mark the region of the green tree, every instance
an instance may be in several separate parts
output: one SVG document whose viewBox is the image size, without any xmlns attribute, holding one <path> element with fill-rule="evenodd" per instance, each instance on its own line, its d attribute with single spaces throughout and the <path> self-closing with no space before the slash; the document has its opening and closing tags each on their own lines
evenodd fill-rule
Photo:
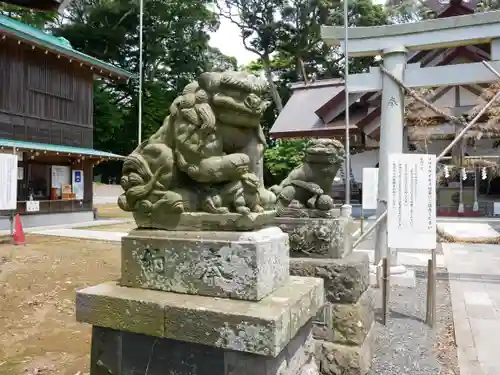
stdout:
<svg viewBox="0 0 500 375">
<path fill-rule="evenodd" d="M 208 46 L 205 56 L 206 61 L 205 66 L 205 71 L 217 71 L 238 70 L 238 65 L 236 57 L 227 56 L 218 49 L 210 46 Z"/>
<path fill-rule="evenodd" d="M 302 139 L 294 139 L 292 140 L 280 140 L 276 141 L 274 147 L 268 148 L 265 152 L 264 159 L 266 167 L 273 177 L 267 176 L 268 180 L 266 181 L 266 185 L 271 185 L 276 184 L 286 178 L 290 171 L 302 163 L 303 158 L 307 141 Z"/>
<path fill-rule="evenodd" d="M 215 2 L 220 16 L 230 21 L 240 28 L 243 45 L 247 50 L 256 54 L 258 58 L 262 63 L 263 71 L 269 84 L 271 97 L 278 112 L 283 109 L 283 104 L 276 85 L 271 66 L 272 54 L 276 51 L 281 23 L 279 19 L 279 12 L 283 4 L 283 0 L 219 0 Z"/>
<path fill-rule="evenodd" d="M 158 129 L 168 111 L 170 104 L 186 84 L 202 72 L 211 61 L 213 65 L 224 62 L 222 53 L 208 48 L 209 32 L 215 30 L 218 24 L 216 15 L 207 9 L 205 0 L 193 0 L 188 2 L 181 0 L 166 1 L 150 0 L 144 2 L 143 57 L 143 140 Z M 138 72 L 139 58 L 139 12 L 138 3 L 133 0 L 76 0 L 69 9 L 67 22 L 59 25 L 53 32 L 70 40 L 74 48 L 133 72 Z M 137 80 L 132 80 L 126 84 L 109 82 L 103 83 L 105 90 L 116 92 L 113 96 L 113 103 L 119 106 L 124 113 L 124 120 L 120 138 L 115 144 L 124 154 L 129 152 L 137 145 L 138 93 Z M 217 59 L 212 59 L 217 52 Z M 104 122 L 99 126 L 107 126 Z"/>
<path fill-rule="evenodd" d="M 43 29 L 49 24 L 53 23 L 58 17 L 57 13 L 51 12 L 41 12 L 18 6 L 5 3 L 6 2 L 0 2 L 0 14 L 18 20 L 27 24 L 38 28 Z"/>
<path fill-rule="evenodd" d="M 167 2 L 158 0 L 144 0 L 143 56 L 143 97 L 142 138 L 145 139 L 157 130 L 167 114 L 171 103 L 184 87 L 189 82 L 205 70 L 219 70 L 237 66 L 235 59 L 225 56 L 217 50 L 209 47 L 209 32 L 213 31 L 219 26 L 217 16 L 207 8 L 208 0 L 172 0 Z M 54 33 L 69 40 L 74 48 L 132 72 L 139 72 L 139 9 L 137 0 L 73 0 L 65 16 L 65 20 L 56 24 L 53 28 Z M 129 153 L 137 146 L 138 132 L 138 79 L 133 79 L 126 83 L 103 81 L 96 84 L 95 93 L 95 146 L 124 155 Z M 116 170 L 105 173 L 119 175 L 119 166 L 110 166 Z"/>
</svg>

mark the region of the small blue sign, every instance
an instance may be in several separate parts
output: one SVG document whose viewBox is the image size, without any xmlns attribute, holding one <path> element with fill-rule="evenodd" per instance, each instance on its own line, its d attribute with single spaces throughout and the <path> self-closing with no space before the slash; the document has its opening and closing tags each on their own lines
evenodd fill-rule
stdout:
<svg viewBox="0 0 500 375">
<path fill-rule="evenodd" d="M 81 171 L 75 171 L 75 175 L 74 177 L 75 183 L 80 183 L 81 181 Z"/>
</svg>

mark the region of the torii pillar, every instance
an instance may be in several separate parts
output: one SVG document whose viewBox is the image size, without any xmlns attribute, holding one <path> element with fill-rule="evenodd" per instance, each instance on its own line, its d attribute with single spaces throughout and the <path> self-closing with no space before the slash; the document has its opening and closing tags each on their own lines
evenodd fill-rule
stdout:
<svg viewBox="0 0 500 375">
<path fill-rule="evenodd" d="M 385 69 L 409 87 L 454 86 L 495 82 L 499 79 L 481 63 L 475 63 L 419 68 L 419 64 L 406 64 L 406 51 L 417 51 L 491 43 L 491 55 L 493 60 L 489 63 L 496 71 L 500 71 L 500 11 L 494 11 L 412 23 L 370 27 L 359 27 L 349 28 L 349 56 L 356 57 L 382 55 Z M 381 72 L 379 68 L 372 67 L 368 73 L 350 75 L 347 84 L 347 92 L 352 93 L 361 93 L 382 91 L 379 168 L 378 202 L 377 217 L 386 212 L 389 189 L 388 172 L 388 154 L 403 152 L 404 96 L 401 87 L 389 77 Z M 378 267 L 380 260 L 388 254 L 387 231 L 387 221 L 383 218 L 376 232 L 375 261 L 374 267 Z M 323 26 L 321 30 L 322 38 L 327 44 L 344 46 L 344 27 Z M 391 249 L 391 274 L 402 275 L 406 272 L 405 268 L 397 264 L 396 249 Z M 416 279 L 407 277 L 399 284 L 413 286 Z M 398 285 L 398 278 L 391 276 L 391 282 Z"/>
<path fill-rule="evenodd" d="M 388 208 L 389 176 L 389 153 L 405 153 L 404 146 L 404 93 L 402 88 L 387 75 L 382 75 L 382 82 L 381 122 L 380 133 L 379 158 L 378 200 L 377 209 L 377 217 L 384 213 Z M 415 273 L 407 270 L 404 266 L 399 265 L 397 257 L 397 249 L 392 249 L 391 254 L 387 254 L 389 250 L 388 245 L 388 239 L 387 221 L 385 218 L 376 229 L 376 243 L 374 261 L 374 265 L 380 265 L 383 258 L 389 256 L 392 279 L 400 284 L 415 286 Z M 403 81 L 407 57 L 407 52 L 405 46 L 398 46 L 382 50 L 383 66 L 396 77 Z M 379 269 L 375 269 L 372 274 L 376 275 Z M 394 275 L 398 275 L 399 280 L 394 280 Z"/>
</svg>

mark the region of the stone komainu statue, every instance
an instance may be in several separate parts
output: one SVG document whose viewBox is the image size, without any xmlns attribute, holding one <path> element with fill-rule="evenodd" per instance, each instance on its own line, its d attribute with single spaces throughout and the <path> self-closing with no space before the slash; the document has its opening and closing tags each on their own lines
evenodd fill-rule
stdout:
<svg viewBox="0 0 500 375">
<path fill-rule="evenodd" d="M 120 183 L 125 192 L 119 197 L 118 204 L 124 210 L 133 212 L 136 219 L 149 216 L 152 212 L 159 211 L 166 215 L 200 211 L 215 213 L 235 212 L 239 213 L 260 212 L 273 207 L 276 199 L 275 195 L 264 188 L 260 168 L 262 162 L 265 140 L 260 124 L 261 118 L 269 103 L 261 98 L 267 90 L 267 84 L 256 77 L 242 72 L 211 72 L 201 74 L 197 80 L 187 85 L 180 96 L 174 100 L 170 108 L 170 114 L 156 133 L 136 148 L 125 160 Z"/>
<path fill-rule="evenodd" d="M 307 144 L 303 163 L 297 167 L 278 185 L 273 186 L 270 190 L 277 196 L 278 215 L 281 209 L 291 208 L 298 209 L 315 209 L 323 211 L 328 211 L 334 207 L 334 203 L 333 199 L 329 194 L 332 188 L 333 181 L 341 165 L 345 159 L 345 151 L 343 146 L 339 141 L 332 139 L 313 139 Z"/>
</svg>

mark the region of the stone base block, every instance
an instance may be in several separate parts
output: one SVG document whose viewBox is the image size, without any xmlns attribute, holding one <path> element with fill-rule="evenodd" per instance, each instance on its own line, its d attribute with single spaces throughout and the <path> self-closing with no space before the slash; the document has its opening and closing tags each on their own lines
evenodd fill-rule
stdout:
<svg viewBox="0 0 500 375">
<path fill-rule="evenodd" d="M 205 345 L 223 349 L 276 357 L 284 349 L 297 333 L 318 311 L 324 302 L 323 280 L 314 278 L 291 277 L 286 283 L 270 295 L 258 302 L 199 296 L 123 287 L 113 283 L 105 283 L 78 291 L 76 298 L 76 317 L 78 321 L 102 327 Z"/>
<path fill-rule="evenodd" d="M 106 375 L 110 374 L 119 375 L 139 374 L 156 375 L 172 374 L 181 375 L 318 375 L 318 369 L 314 357 L 314 341 L 311 334 L 311 322 L 303 327 L 286 347 L 275 357 L 264 356 L 239 352 L 163 338 L 159 338 L 94 326 L 92 336 L 91 363 L 90 375 Z"/>
<path fill-rule="evenodd" d="M 318 340 L 315 341 L 316 355 L 316 359 L 319 369 L 320 375 L 364 375 L 369 371 L 374 352 L 375 336 L 374 329 L 374 325 L 372 325 L 364 342 L 360 345 L 353 346 Z"/>
<path fill-rule="evenodd" d="M 134 218 L 139 228 L 152 229 L 150 228 L 174 231 L 252 231 L 273 225 L 276 211 L 272 210 L 259 213 L 251 213 L 244 215 L 237 213 L 214 214 L 203 212 L 188 212 L 177 214 L 170 214 L 166 213 L 161 210 L 153 210 L 150 216 L 136 211 L 134 213 Z"/>
<path fill-rule="evenodd" d="M 290 258 L 290 270 L 291 274 L 297 276 L 318 277 L 323 279 L 325 284 L 325 293 L 326 301 L 333 303 L 356 303 L 361 296 L 367 289 L 369 285 L 369 260 L 366 254 L 355 252 L 342 259 L 295 258 Z"/>
<path fill-rule="evenodd" d="M 355 304 L 342 304 L 338 303 L 334 304 L 328 303 L 322 309 L 329 311 L 323 314 L 327 321 L 321 322 L 316 322 L 313 331 L 314 338 L 321 340 L 347 345 L 362 345 L 366 338 L 375 320 L 374 312 L 375 308 L 375 291 L 370 288 L 366 290 Z"/>
<path fill-rule="evenodd" d="M 289 278 L 288 236 L 277 227 L 270 227 L 252 232 L 204 232 L 182 231 L 134 230 L 122 239 L 122 270 L 121 285 L 131 287 L 200 295 L 250 300 L 260 300 L 281 286 Z"/>
<path fill-rule="evenodd" d="M 306 256 L 311 257 L 336 258 L 340 258 L 344 256 L 344 240 L 346 237 L 348 219 L 343 217 L 333 218 L 314 218 L 306 217 L 304 218 L 276 217 L 276 223 L 290 238 L 290 255 L 293 257 L 302 257 Z"/>
<path fill-rule="evenodd" d="M 414 270 L 404 268 L 403 272 L 391 273 L 390 278 L 390 284 L 396 286 L 412 288 L 416 288 L 416 275 Z M 370 285 L 375 287 L 379 287 L 381 285 L 377 275 L 377 266 L 371 265 L 370 268 L 370 276 L 369 274 L 370 281 Z M 380 268 L 379 275 L 382 274 L 381 270 Z M 397 266 L 393 268 L 401 267 L 402 266 Z"/>
</svg>

